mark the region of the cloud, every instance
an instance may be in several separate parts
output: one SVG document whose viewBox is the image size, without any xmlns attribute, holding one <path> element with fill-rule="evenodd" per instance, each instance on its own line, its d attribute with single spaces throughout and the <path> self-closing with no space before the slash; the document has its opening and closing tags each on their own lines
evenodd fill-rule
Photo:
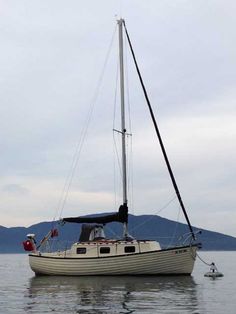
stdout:
<svg viewBox="0 0 236 314">
<path fill-rule="evenodd" d="M 28 194 L 29 192 L 29 190 L 22 186 L 18 184 L 7 184 L 2 187 L 2 191 L 10 194 L 23 195 Z"/>
<path fill-rule="evenodd" d="M 116 1 L 84 2 L 72 1 L 70 7 L 65 7 L 64 2 L 51 0 L 46 6 L 39 0 L 26 5 L 16 2 L 5 2 L 1 14 L 1 29 L 2 47 L 0 53 L 1 80 L 0 133 L 1 161 L 0 165 L 1 185 L 0 189 L 2 225 L 30 224 L 42 220 L 50 220 L 56 211 L 72 159 L 76 144 L 79 140 L 101 71 L 114 28 L 115 14 L 119 14 Z M 159 3 L 136 1 L 135 9 L 131 0 L 122 4 L 127 25 L 141 70 L 174 172 L 193 224 L 235 235 L 235 229 L 230 221 L 221 224 L 222 215 L 233 217 L 235 200 L 235 153 L 234 146 L 236 135 L 235 118 L 235 49 L 235 3 L 216 1 L 207 4 L 201 0 L 196 2 L 168 1 Z M 98 210 L 110 211 L 117 207 L 121 201 L 120 174 L 119 166 L 114 166 L 115 153 L 112 132 L 117 63 L 117 46 L 114 42 L 107 66 L 95 104 L 93 114 L 65 209 L 65 213 L 78 214 L 78 209 L 84 214 Z M 129 97 L 131 115 L 136 117 L 132 122 L 133 159 L 130 159 L 130 146 L 128 146 L 128 160 L 132 161 L 133 173 L 129 173 L 129 182 L 133 181 L 133 186 L 129 186 L 132 209 L 136 214 L 157 212 L 173 197 L 174 193 L 151 123 L 139 82 L 134 71 L 133 62 L 127 53 L 128 87 L 125 92 Z M 173 219 L 177 218 L 178 204 L 174 201 L 162 214 Z M 119 129 L 119 112 L 117 108 L 115 128 Z"/>
</svg>

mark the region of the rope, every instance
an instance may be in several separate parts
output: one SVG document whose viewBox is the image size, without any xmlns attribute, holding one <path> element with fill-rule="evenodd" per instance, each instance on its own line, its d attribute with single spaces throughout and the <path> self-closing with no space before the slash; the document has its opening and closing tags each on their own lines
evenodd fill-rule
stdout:
<svg viewBox="0 0 236 314">
<path fill-rule="evenodd" d="M 196 255 L 205 265 L 210 266 L 211 266 L 212 263 L 208 263 L 201 258 L 197 252 L 196 251 Z"/>
</svg>

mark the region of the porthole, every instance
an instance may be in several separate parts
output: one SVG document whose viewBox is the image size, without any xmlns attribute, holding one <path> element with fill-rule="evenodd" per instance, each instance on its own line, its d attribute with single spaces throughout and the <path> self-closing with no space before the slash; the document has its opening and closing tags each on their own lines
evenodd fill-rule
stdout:
<svg viewBox="0 0 236 314">
<path fill-rule="evenodd" d="M 135 251 L 135 246 L 126 246 L 124 249 L 125 253 L 134 253 Z"/>
<path fill-rule="evenodd" d="M 110 252 L 110 247 L 101 247 L 100 250 L 100 254 L 109 254 Z"/>
<path fill-rule="evenodd" d="M 77 248 L 77 254 L 86 254 L 86 248 L 84 247 L 81 247 Z"/>
</svg>

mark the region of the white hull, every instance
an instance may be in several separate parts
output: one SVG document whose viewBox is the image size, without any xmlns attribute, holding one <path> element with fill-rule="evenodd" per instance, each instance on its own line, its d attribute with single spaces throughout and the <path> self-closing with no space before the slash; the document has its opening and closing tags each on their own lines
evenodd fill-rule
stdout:
<svg viewBox="0 0 236 314">
<path fill-rule="evenodd" d="M 61 275 L 72 276 L 95 275 L 190 275 L 192 272 L 195 260 L 197 246 L 185 246 L 164 250 L 158 250 L 149 252 L 105 257 L 92 257 L 88 258 L 72 257 L 55 256 L 32 254 L 29 255 L 29 260 L 31 268 L 37 275 Z"/>
</svg>

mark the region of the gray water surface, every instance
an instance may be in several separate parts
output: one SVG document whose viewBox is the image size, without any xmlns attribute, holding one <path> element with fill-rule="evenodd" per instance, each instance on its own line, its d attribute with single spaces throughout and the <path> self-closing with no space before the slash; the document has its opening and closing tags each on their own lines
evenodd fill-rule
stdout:
<svg viewBox="0 0 236 314">
<path fill-rule="evenodd" d="M 126 276 L 118 277 L 53 277 L 49 276 L 35 277 L 28 265 L 28 256 L 17 254 L 0 254 L 0 313 L 97 313 L 170 313 L 219 313 L 236 314 L 236 299 L 235 295 L 236 287 L 236 271 L 235 267 L 236 261 L 236 252 L 200 252 L 201 257 L 208 261 L 215 261 L 219 269 L 226 276 L 214 280 L 204 277 L 204 273 L 208 271 L 208 267 L 198 260 L 195 265 L 195 269 L 192 276 L 157 277 L 153 276 L 137 277 Z"/>
</svg>

